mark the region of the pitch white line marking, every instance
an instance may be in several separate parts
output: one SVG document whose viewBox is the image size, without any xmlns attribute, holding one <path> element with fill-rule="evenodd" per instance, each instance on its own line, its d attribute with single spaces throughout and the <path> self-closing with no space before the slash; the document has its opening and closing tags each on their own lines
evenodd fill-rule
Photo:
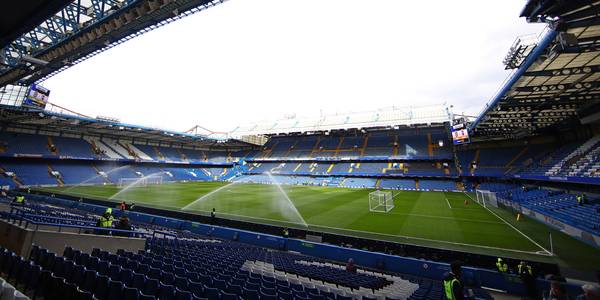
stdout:
<svg viewBox="0 0 600 300">
<path fill-rule="evenodd" d="M 344 229 L 326 226 L 318 225 L 309 225 L 309 227 L 318 227 L 331 229 L 335 229 L 341 231 L 346 231 L 362 233 L 373 235 L 379 235 L 393 237 L 411 239 L 425 241 L 447 244 L 463 246 L 467 246 L 477 248 L 491 249 L 498 250 L 515 252 L 536 255 L 547 256 L 547 254 L 543 254 L 536 252 L 520 250 L 504 248 L 491 246 L 479 245 L 463 243 L 439 240 L 408 236 L 379 233 L 357 230 L 348 229 Z"/>
<path fill-rule="evenodd" d="M 378 235 L 396 238 L 404 238 L 410 240 L 418 240 L 438 243 L 477 248 L 506 251 L 540 256 L 552 256 L 552 254 L 548 251 L 519 231 L 511 225 L 496 215 L 503 223 L 506 223 L 522 234 L 539 247 L 545 251 L 545 253 L 543 253 L 498 247 L 480 245 L 464 243 L 446 241 L 415 237 L 401 235 L 397 235 L 365 231 L 332 227 L 320 225 L 313 225 L 309 224 L 309 228 L 324 228 L 344 232 L 344 231 L 361 233 L 373 235 Z M 297 224 L 294 222 L 264 218 L 218 212 L 219 215 L 226 215 L 248 219 L 262 220 L 286 224 Z M 96 195 L 75 192 L 70 194 L 75 194 L 87 196 L 93 196 L 101 199 L 105 199 Z M 187 211 L 193 211 L 205 213 L 209 213 L 207 211 L 196 209 L 190 209 Z M 437 216 L 428 216 L 434 218 L 444 218 Z M 154 205 L 150 204 L 149 206 L 161 206 L 159 205 Z M 419 215 L 407 214 L 408 215 L 418 216 Z M 474 199 L 465 193 L 472 200 Z M 171 206 L 162 206 L 166 208 Z M 421 246 L 423 245 L 413 244 L 416 245 Z M 60 195 L 60 192 L 56 193 Z M 177 207 L 171 207 L 175 209 Z M 297 225 L 301 225 L 299 222 Z"/>
<path fill-rule="evenodd" d="M 447 202 L 449 208 L 452 209 L 452 206 L 451 206 L 447 197 L 445 197 L 445 201 Z"/>
<path fill-rule="evenodd" d="M 340 228 L 321 225 L 308 224 L 309 228 L 324 228 L 339 232 L 353 232 L 379 236 L 384 236 L 396 238 L 402 238 L 410 240 L 416 240 L 440 243 L 454 245 L 486 249 L 498 250 L 542 256 L 547 256 L 549 255 L 536 252 L 490 246 L 472 244 L 455 242 L 431 239 L 401 235 L 389 234 L 366 231 L 349 229 Z M 285 221 L 266 218 L 256 217 L 234 214 L 217 212 L 219 213 L 217 214 L 238 217 L 242 219 L 254 219 L 275 222 L 277 223 L 302 225 L 304 224 L 289 221 Z M 208 211 L 200 210 L 191 210 L 194 211 L 208 213 Z M 412 244 L 418 246 L 422 246 L 424 245 Z"/>
<path fill-rule="evenodd" d="M 507 225 L 513 229 L 524 237 L 530 241 L 542 250 L 546 252 L 548 256 L 553 256 L 553 254 L 531 238 L 525 234 L 508 222 L 486 207 L 478 203 L 480 205 Z M 469 195 L 465 192 L 464 193 L 465 195 L 470 198 L 473 202 L 477 202 Z"/>
<path fill-rule="evenodd" d="M 390 212 L 387 214 L 396 215 L 409 216 L 427 218 L 440 219 L 451 220 L 460 221 L 464 221 L 478 223 L 499 224 L 504 224 L 503 222 L 491 221 L 484 220 L 470 219 L 458 218 L 452 217 L 438 216 L 430 215 L 418 214 L 402 213 Z M 456 209 L 458 208 L 454 208 L 452 209 Z"/>
<path fill-rule="evenodd" d="M 208 193 L 203 195 L 192 202 L 188 204 L 181 208 L 181 210 L 186 210 L 188 209 L 197 203 L 201 202 L 202 200 L 207 199 L 214 194 L 215 194 L 228 187 L 237 183 L 238 182 L 231 182 L 227 184 L 216 189 L 215 189 Z"/>
</svg>

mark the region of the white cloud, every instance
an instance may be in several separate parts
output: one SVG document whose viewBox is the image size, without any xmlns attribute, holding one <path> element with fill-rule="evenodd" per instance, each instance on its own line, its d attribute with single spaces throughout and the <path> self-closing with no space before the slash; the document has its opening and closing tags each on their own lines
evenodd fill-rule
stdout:
<svg viewBox="0 0 600 300">
<path fill-rule="evenodd" d="M 139 37 L 90 59 L 48 80 L 45 85 L 52 90 L 51 101 L 88 115 L 105 115 L 119 118 L 125 122 L 183 131 L 197 124 L 218 131 L 230 130 L 236 125 L 267 119 L 281 118 L 284 114 L 315 115 L 321 111 L 360 111 L 389 106 L 403 106 L 446 102 L 454 105 L 456 112 L 477 113 L 494 93 L 507 75 L 501 62 L 515 36 L 542 31 L 541 25 L 527 24 L 517 16 L 524 4 L 523 0 L 487 1 L 417 1 L 377 0 L 370 1 L 342 0 L 319 1 L 263 0 L 246 1 L 232 0 Z"/>
</svg>

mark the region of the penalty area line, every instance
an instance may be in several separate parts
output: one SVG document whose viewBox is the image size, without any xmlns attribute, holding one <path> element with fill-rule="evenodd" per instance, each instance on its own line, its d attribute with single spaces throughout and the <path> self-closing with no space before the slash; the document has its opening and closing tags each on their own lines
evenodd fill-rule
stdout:
<svg viewBox="0 0 600 300">
<path fill-rule="evenodd" d="M 546 253 L 547 255 L 551 256 L 555 255 L 553 253 L 546 249 L 534 240 L 528 236 L 508 222 L 492 211 L 486 207 L 482 205 L 476 201 L 469 195 L 465 192 L 463 193 L 472 200 L 472 201 L 477 203 L 489 212 L 495 216 L 507 225 L 527 239 Z"/>
</svg>

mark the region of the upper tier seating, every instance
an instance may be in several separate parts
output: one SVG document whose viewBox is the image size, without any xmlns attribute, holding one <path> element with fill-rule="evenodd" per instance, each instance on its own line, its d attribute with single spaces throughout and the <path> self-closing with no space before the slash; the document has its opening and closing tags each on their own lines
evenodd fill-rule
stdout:
<svg viewBox="0 0 600 300">
<path fill-rule="evenodd" d="M 434 176 L 443 177 L 456 176 L 457 173 L 452 163 L 447 163 L 449 167 L 444 167 L 443 163 L 435 162 L 359 162 L 330 162 L 316 161 L 303 162 L 285 161 L 283 162 L 256 162 L 251 164 L 246 172 L 250 174 L 259 174 L 268 172 L 274 174 L 291 175 L 295 174 L 328 176 L 326 175 L 348 175 L 348 174 L 369 176 L 386 175 L 421 176 Z"/>
<path fill-rule="evenodd" d="M 452 146 L 445 128 L 430 128 L 428 129 L 408 129 L 392 130 L 344 135 L 324 135 L 272 137 L 265 145 L 260 154 L 256 155 L 255 159 L 268 158 L 275 159 L 298 158 L 322 158 L 345 157 L 371 157 L 376 156 L 381 157 L 394 156 L 405 159 L 452 159 Z M 441 141 L 443 145 L 439 146 Z"/>
<path fill-rule="evenodd" d="M 76 138 L 5 132 L 0 132 L 0 156 L 41 156 L 48 157 L 86 159 L 132 159 L 146 161 L 152 160 L 159 161 L 191 162 L 196 163 L 201 162 L 224 163 L 252 156 L 255 152 L 247 151 L 239 151 L 232 153 L 224 151 L 206 151 L 145 145 L 123 141 L 119 141 L 108 139 L 101 139 L 93 137 Z"/>
</svg>

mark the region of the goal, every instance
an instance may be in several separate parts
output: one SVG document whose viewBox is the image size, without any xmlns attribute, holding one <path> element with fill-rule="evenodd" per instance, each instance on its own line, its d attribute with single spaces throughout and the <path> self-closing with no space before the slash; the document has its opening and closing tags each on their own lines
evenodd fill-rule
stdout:
<svg viewBox="0 0 600 300">
<path fill-rule="evenodd" d="M 118 187 L 137 186 L 143 187 L 149 185 L 153 184 L 157 185 L 163 183 L 163 178 L 160 176 L 152 176 L 154 177 L 130 178 L 120 178 L 118 183 Z"/>
<path fill-rule="evenodd" d="M 498 203 L 496 195 L 496 194 L 497 193 L 486 190 L 476 190 L 476 201 L 484 207 L 488 208 L 490 206 L 498 208 Z"/>
<path fill-rule="evenodd" d="M 373 192 L 369 193 L 369 208 L 371 212 L 388 212 L 394 208 L 393 193 L 390 191 L 380 191 L 378 190 Z"/>
</svg>

